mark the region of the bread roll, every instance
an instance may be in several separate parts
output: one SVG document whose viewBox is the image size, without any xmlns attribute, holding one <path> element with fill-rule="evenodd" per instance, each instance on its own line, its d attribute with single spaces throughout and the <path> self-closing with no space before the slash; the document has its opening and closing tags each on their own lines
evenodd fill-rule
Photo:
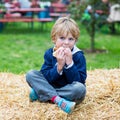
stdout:
<svg viewBox="0 0 120 120">
<path fill-rule="evenodd" d="M 55 46 L 53 50 L 53 56 L 56 57 L 56 53 L 58 52 L 55 51 L 59 48 Z"/>
</svg>

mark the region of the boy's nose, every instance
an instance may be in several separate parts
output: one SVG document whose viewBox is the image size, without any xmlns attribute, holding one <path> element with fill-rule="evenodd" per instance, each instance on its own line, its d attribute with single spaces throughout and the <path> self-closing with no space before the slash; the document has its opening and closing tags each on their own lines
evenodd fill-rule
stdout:
<svg viewBox="0 0 120 120">
<path fill-rule="evenodd" d="M 69 42 L 67 38 L 65 41 L 65 44 L 68 44 Z"/>
</svg>

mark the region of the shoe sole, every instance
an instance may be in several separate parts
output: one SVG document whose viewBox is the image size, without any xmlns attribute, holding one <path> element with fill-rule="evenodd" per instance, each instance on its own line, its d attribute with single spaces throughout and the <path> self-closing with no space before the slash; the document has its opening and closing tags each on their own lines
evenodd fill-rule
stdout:
<svg viewBox="0 0 120 120">
<path fill-rule="evenodd" d="M 76 105 L 76 103 L 74 102 L 72 107 L 71 108 L 71 112 L 70 113 L 73 111 Z"/>
</svg>

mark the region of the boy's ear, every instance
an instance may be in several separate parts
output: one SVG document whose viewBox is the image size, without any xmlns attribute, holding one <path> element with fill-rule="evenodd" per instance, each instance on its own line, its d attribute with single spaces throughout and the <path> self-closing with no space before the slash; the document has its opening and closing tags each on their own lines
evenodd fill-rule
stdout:
<svg viewBox="0 0 120 120">
<path fill-rule="evenodd" d="M 75 41 L 75 44 L 78 40 L 77 38 Z"/>
<path fill-rule="evenodd" d="M 52 40 L 55 45 L 56 42 L 56 38 L 54 39 L 52 39 Z"/>
<path fill-rule="evenodd" d="M 55 45 L 55 40 L 53 40 L 52 41 Z"/>
</svg>

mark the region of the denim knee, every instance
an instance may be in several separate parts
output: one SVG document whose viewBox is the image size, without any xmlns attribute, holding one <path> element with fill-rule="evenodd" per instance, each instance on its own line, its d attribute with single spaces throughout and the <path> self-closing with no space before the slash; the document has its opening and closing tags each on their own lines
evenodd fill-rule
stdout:
<svg viewBox="0 0 120 120">
<path fill-rule="evenodd" d="M 34 74 L 34 70 L 31 70 L 27 72 L 26 75 L 26 80 L 29 84 L 30 82 L 30 81 Z"/>
<path fill-rule="evenodd" d="M 86 89 L 85 85 L 82 85 L 84 84 L 77 82 L 72 83 L 74 84 L 73 87 L 73 92 L 75 95 L 73 96 L 77 96 L 74 98 L 77 100 L 83 100 L 85 97 L 86 93 Z"/>
</svg>

